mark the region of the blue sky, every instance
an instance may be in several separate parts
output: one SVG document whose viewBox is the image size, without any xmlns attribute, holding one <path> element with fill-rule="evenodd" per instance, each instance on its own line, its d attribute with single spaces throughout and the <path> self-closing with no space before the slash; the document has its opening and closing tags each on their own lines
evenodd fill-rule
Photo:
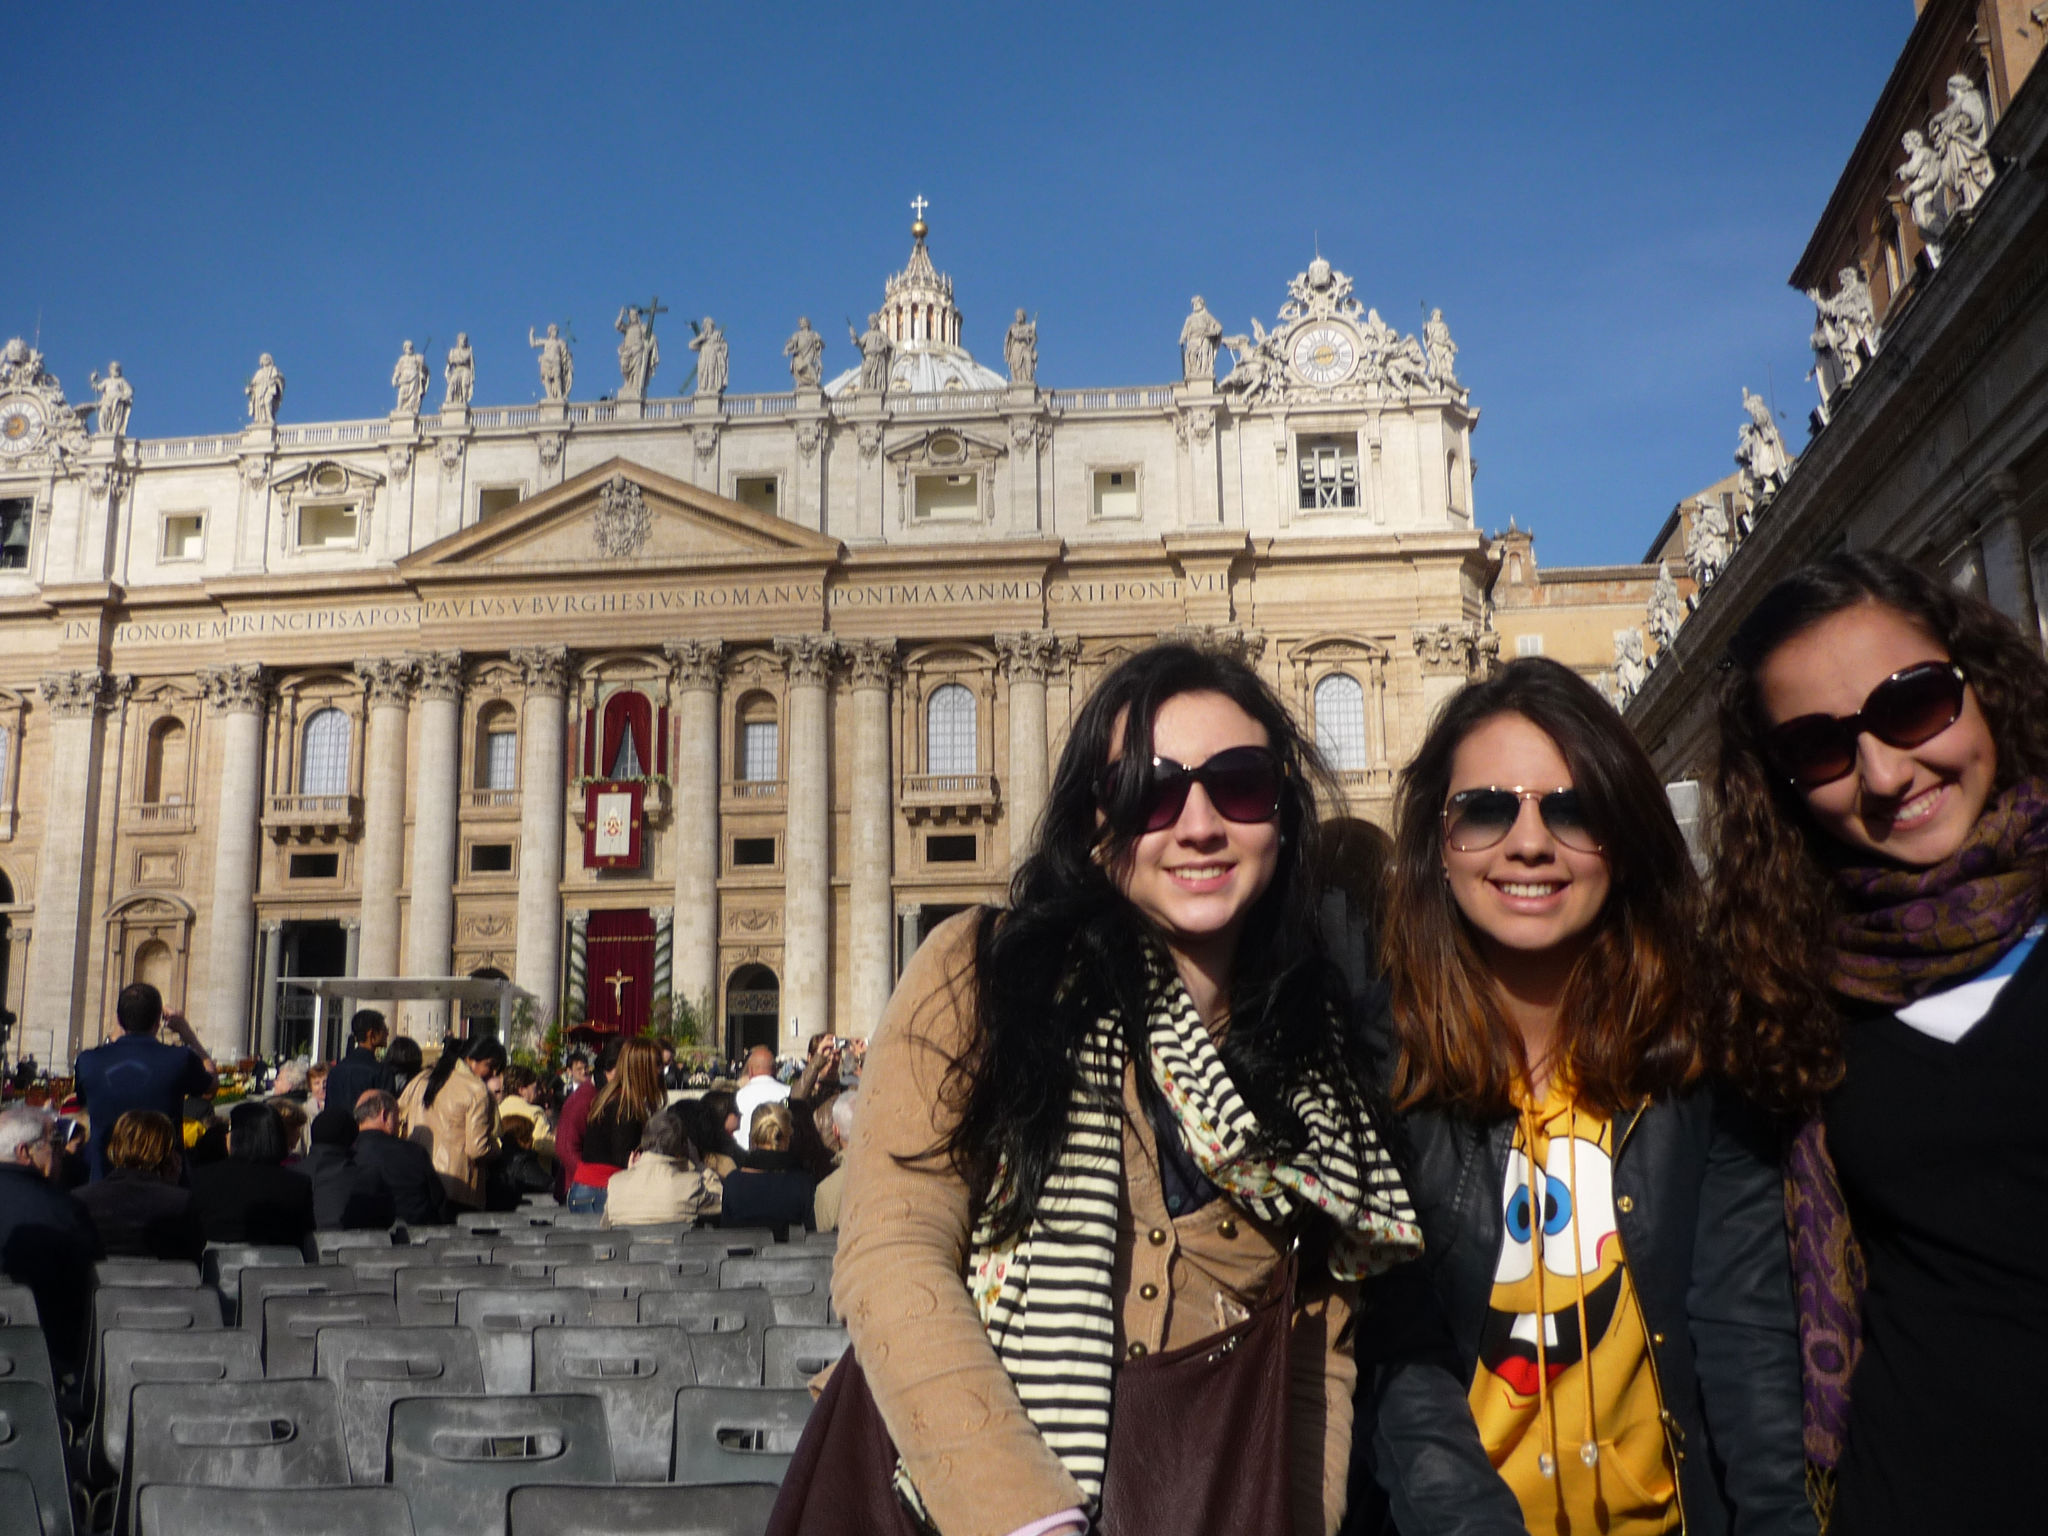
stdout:
<svg viewBox="0 0 2048 1536">
<path fill-rule="evenodd" d="M 689 367 L 683 315 L 715 314 L 731 337 L 734 390 L 786 388 L 780 344 L 804 312 L 828 334 L 828 370 L 852 363 L 842 320 L 865 315 L 908 250 L 909 197 L 928 196 L 934 259 L 954 276 L 970 349 L 995 366 L 1012 306 L 1039 314 L 1042 383 L 1057 387 L 1167 381 L 1188 296 L 1201 291 L 1231 330 L 1272 315 L 1317 244 L 1391 323 L 1414 330 L 1424 303 L 1445 309 L 1482 422 L 1475 439 L 1481 524 L 1533 526 L 1545 564 L 1637 559 L 1674 501 L 1731 469 L 1743 385 L 1773 397 L 1795 449 L 1805 438 L 1811 307 L 1784 283 L 1912 25 L 1911 0 L 1715 4 L 983 5 L 120 5 L 13 7 L 6 257 L 0 334 L 34 333 L 74 398 L 115 357 L 137 387 L 136 434 L 232 431 L 243 418 L 242 384 L 265 349 L 288 375 L 284 421 L 381 415 L 400 340 L 431 341 L 435 365 L 459 328 L 472 335 L 481 405 L 538 397 L 526 327 L 565 319 L 578 334 L 579 399 L 613 387 L 616 309 L 654 293 L 674 309 L 656 394 L 673 392 Z"/>
</svg>

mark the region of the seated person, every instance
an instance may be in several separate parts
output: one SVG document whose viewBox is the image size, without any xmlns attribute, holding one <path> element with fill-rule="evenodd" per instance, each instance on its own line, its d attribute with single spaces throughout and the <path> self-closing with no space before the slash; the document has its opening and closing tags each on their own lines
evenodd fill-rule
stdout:
<svg viewBox="0 0 2048 1536">
<path fill-rule="evenodd" d="M 75 1371 L 84 1356 L 98 1237 L 83 1207 L 53 1182 L 52 1173 L 58 1150 L 54 1143 L 52 1116 L 40 1109 L 19 1105 L 0 1113 L 0 1275 L 31 1290 L 53 1361 L 60 1371 Z"/>
<path fill-rule="evenodd" d="M 723 1181 L 721 1225 L 733 1228 L 768 1227 L 781 1231 L 794 1227 L 808 1230 L 813 1226 L 816 1180 L 804 1167 L 794 1148 L 796 1121 L 785 1101 L 757 1105 L 750 1128 L 750 1149 L 742 1166 Z"/>
<path fill-rule="evenodd" d="M 630 1155 L 628 1167 L 611 1179 L 603 1224 L 607 1227 L 642 1225 L 698 1220 L 720 1209 L 722 1180 L 699 1161 L 680 1117 L 671 1108 L 651 1115 L 644 1125 L 638 1149 Z"/>
<path fill-rule="evenodd" d="M 398 1136 L 399 1110 L 395 1095 L 374 1088 L 360 1095 L 352 1113 L 358 1131 L 353 1151 L 356 1166 L 378 1180 L 391 1197 L 395 1219 L 409 1226 L 445 1225 L 453 1219 L 449 1212 L 444 1188 L 427 1150 Z"/>
<path fill-rule="evenodd" d="M 206 1242 L 189 1190 L 183 1186 L 179 1136 L 167 1116 L 152 1110 L 129 1110 L 119 1117 L 105 1146 L 106 1177 L 73 1192 L 93 1220 L 107 1256 L 197 1261 Z"/>
<path fill-rule="evenodd" d="M 493 1211 L 516 1211 L 528 1196 L 551 1193 L 554 1185 L 554 1175 L 536 1152 L 533 1140 L 535 1121 L 507 1115 L 501 1122 L 499 1132 L 499 1150 L 488 1162 L 486 1177 L 486 1208 Z M 519 1068 L 508 1068 L 508 1075 Z"/>
<path fill-rule="evenodd" d="M 223 1162 L 196 1167 L 192 1171 L 192 1194 L 207 1241 L 301 1247 L 316 1225 L 311 1182 L 303 1173 L 283 1166 L 289 1147 L 283 1122 L 269 1101 L 244 1101 L 233 1106 L 228 1118 L 227 1157 Z"/>
<path fill-rule="evenodd" d="M 513 1062 L 506 1067 L 502 1077 L 503 1091 L 498 1103 L 500 1133 L 503 1137 L 515 1122 L 525 1122 L 530 1128 L 529 1146 L 533 1154 L 551 1171 L 554 1160 L 554 1124 L 540 1102 L 541 1085 L 538 1076 L 532 1068 Z"/>
<path fill-rule="evenodd" d="M 357 1164 L 353 1155 L 359 1129 L 351 1112 L 332 1105 L 316 1115 L 309 1126 L 309 1149 L 296 1167 L 312 1181 L 316 1222 L 320 1230 L 356 1230 L 389 1228 L 396 1220 L 392 1195 L 378 1176 Z"/>
<path fill-rule="evenodd" d="M 673 1107 L 684 1113 L 686 1129 L 704 1164 L 723 1178 L 735 1170 L 746 1154 L 733 1135 L 739 1120 L 731 1091 L 712 1089 L 695 1100 L 685 1099 Z"/>
</svg>

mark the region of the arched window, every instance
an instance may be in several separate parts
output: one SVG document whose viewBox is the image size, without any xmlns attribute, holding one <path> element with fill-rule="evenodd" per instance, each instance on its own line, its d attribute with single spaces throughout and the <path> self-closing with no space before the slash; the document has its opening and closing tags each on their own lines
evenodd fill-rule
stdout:
<svg viewBox="0 0 2048 1536">
<path fill-rule="evenodd" d="M 516 717 L 510 705 L 500 701 L 487 706 L 479 716 L 477 734 L 476 789 L 509 791 L 517 788 L 518 742 Z"/>
<path fill-rule="evenodd" d="M 132 969 L 132 980 L 153 984 L 166 999 L 174 996 L 173 978 L 174 962 L 171 950 L 160 940 L 151 939 L 142 944 L 135 954 Z"/>
<path fill-rule="evenodd" d="M 1314 691 L 1314 716 L 1316 745 L 1331 767 L 1338 771 L 1363 771 L 1367 766 L 1363 688 L 1356 679 L 1344 673 L 1333 673 L 1318 681 Z"/>
<path fill-rule="evenodd" d="M 182 722 L 167 717 L 154 723 L 148 739 L 143 790 L 143 802 L 151 804 L 182 803 L 186 783 L 187 735 Z"/>
<path fill-rule="evenodd" d="M 971 775 L 977 771 L 977 707 L 974 695 L 968 688 L 958 684 L 946 684 L 935 690 L 927 701 L 927 773 L 935 775 Z"/>
<path fill-rule="evenodd" d="M 779 778 L 779 735 L 774 702 L 768 695 L 756 693 L 741 701 L 740 719 L 738 777 L 748 782 L 769 782 Z"/>
<path fill-rule="evenodd" d="M 643 778 L 654 770 L 652 711 L 646 696 L 634 690 L 622 690 L 607 700 L 602 717 L 599 769 L 609 779 L 624 780 Z"/>
<path fill-rule="evenodd" d="M 299 794 L 331 796 L 348 794 L 350 741 L 350 723 L 342 710 L 330 707 L 319 710 L 308 719 L 304 730 L 299 779 Z"/>
</svg>

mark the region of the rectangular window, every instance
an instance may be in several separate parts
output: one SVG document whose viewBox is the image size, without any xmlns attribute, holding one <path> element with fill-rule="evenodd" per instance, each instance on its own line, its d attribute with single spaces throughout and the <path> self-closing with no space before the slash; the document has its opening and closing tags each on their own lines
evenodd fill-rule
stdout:
<svg viewBox="0 0 2048 1536">
<path fill-rule="evenodd" d="M 288 876 L 292 879 L 332 879 L 338 875 L 339 856 L 335 853 L 293 853 L 288 858 Z"/>
<path fill-rule="evenodd" d="M 32 528 L 33 502 L 29 498 L 0 500 L 0 570 L 26 570 L 28 566 Z"/>
<path fill-rule="evenodd" d="M 918 520 L 975 520 L 980 516 L 978 477 L 973 473 L 921 475 L 916 477 L 914 515 Z"/>
<path fill-rule="evenodd" d="M 1348 436 L 1303 437 L 1297 440 L 1298 506 L 1301 510 L 1332 510 L 1355 509 L 1360 505 L 1356 438 Z"/>
<path fill-rule="evenodd" d="M 1140 515 L 1136 471 L 1132 469 L 1097 470 L 1093 476 L 1092 516 L 1097 520 L 1136 520 Z"/>
<path fill-rule="evenodd" d="M 776 861 L 776 839 L 772 837 L 736 837 L 732 845 L 732 863 L 734 867 L 773 867 Z"/>
<path fill-rule="evenodd" d="M 318 549 L 355 548 L 358 541 L 358 509 L 355 504 L 315 503 L 299 508 L 299 534 L 298 545 L 301 550 Z"/>
<path fill-rule="evenodd" d="M 470 846 L 470 871 L 476 874 L 499 873 L 511 873 L 513 866 L 513 845 L 509 843 L 477 843 Z"/>
<path fill-rule="evenodd" d="M 771 720 L 746 722 L 742 727 L 741 779 L 752 782 L 772 781 L 778 777 L 778 723 Z"/>
<path fill-rule="evenodd" d="M 769 516 L 779 516 L 779 477 L 771 476 L 742 476 L 735 480 L 734 499 L 743 505 Z"/>
<path fill-rule="evenodd" d="M 199 559 L 203 551 L 204 513 L 176 513 L 164 515 L 162 522 L 162 540 L 161 559 L 166 562 Z"/>
<path fill-rule="evenodd" d="M 972 834 L 944 834 L 927 836 L 925 854 L 927 863 L 974 863 L 978 857 L 978 838 Z"/>
<path fill-rule="evenodd" d="M 515 731 L 490 731 L 486 736 L 485 783 L 483 787 L 492 790 L 514 790 L 517 786 L 518 737 Z"/>
<path fill-rule="evenodd" d="M 1540 633 L 1520 635 L 1516 640 L 1516 655 L 1521 657 L 1542 656 L 1544 652 L 1544 636 Z"/>
<path fill-rule="evenodd" d="M 516 485 L 483 487 L 478 494 L 478 522 L 485 522 L 509 510 L 525 498 L 524 483 Z"/>
</svg>

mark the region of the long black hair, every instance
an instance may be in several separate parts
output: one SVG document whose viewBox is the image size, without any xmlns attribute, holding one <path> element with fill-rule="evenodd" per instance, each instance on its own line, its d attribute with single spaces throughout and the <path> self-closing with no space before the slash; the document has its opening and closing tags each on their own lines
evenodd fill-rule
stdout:
<svg viewBox="0 0 2048 1536">
<path fill-rule="evenodd" d="M 503 1068 L 506 1061 L 506 1054 L 502 1045 L 494 1039 L 482 1037 L 473 1040 L 451 1035 L 444 1041 L 441 1054 L 429 1076 L 422 1100 L 422 1108 L 430 1108 L 451 1075 L 457 1062 L 468 1059 L 479 1077 L 486 1077 Z"/>
<path fill-rule="evenodd" d="M 1300 1148 L 1307 1132 L 1288 1102 L 1312 1075 L 1323 1079 L 1350 1131 L 1361 1134 L 1369 1110 L 1359 1064 L 1363 1058 L 1339 973 L 1324 950 L 1319 924 L 1320 792 L 1335 803 L 1334 780 L 1279 698 L 1247 665 L 1227 655 L 1182 644 L 1162 644 L 1130 656 L 1102 679 L 1075 719 L 1050 787 L 1035 847 L 1012 879 L 1006 909 L 983 911 L 975 939 L 970 1043 L 949 1070 L 944 1091 L 957 1122 L 930 1155 L 943 1156 L 982 1199 L 998 1241 L 1020 1236 L 1031 1222 L 1064 1137 L 1082 1042 L 1098 1017 L 1115 1015 L 1134 1058 L 1142 1060 L 1148 1001 L 1147 951 L 1157 935 L 1117 885 L 1117 872 L 1132 853 L 1151 774 L 1120 773 L 1106 802 L 1097 789 L 1120 724 L 1122 760 L 1150 764 L 1155 717 L 1168 700 L 1191 692 L 1221 695 L 1262 726 L 1284 772 L 1278 862 L 1272 882 L 1247 915 L 1236 954 L 1221 1055 L 1242 1098 L 1258 1120 L 1270 1152 L 1283 1156 Z M 1141 1092 L 1157 1092 L 1140 1072 Z"/>
</svg>

